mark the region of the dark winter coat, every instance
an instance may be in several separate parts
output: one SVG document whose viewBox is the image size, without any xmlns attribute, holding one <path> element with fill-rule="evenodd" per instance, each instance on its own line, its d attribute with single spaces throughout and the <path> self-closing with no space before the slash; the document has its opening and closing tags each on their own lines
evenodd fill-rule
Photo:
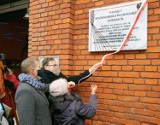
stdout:
<svg viewBox="0 0 160 125">
<path fill-rule="evenodd" d="M 84 125 L 84 121 L 85 119 L 89 119 L 95 116 L 96 113 L 97 99 L 96 95 L 91 95 L 90 98 L 90 103 L 87 105 L 83 103 L 79 96 L 78 96 L 74 94 L 66 94 L 66 95 L 59 97 L 54 97 L 50 96 L 49 99 L 52 103 L 52 109 L 54 112 L 54 125 Z"/>
<path fill-rule="evenodd" d="M 72 81 L 76 83 L 76 85 L 79 81 L 79 80 L 89 75 L 89 73 L 90 75 L 89 70 L 84 71 L 84 72 L 79 75 L 71 76 L 67 77 L 60 72 L 60 74 L 58 76 L 49 71 L 44 69 L 45 68 L 40 68 L 42 69 L 38 71 L 38 77 L 39 75 L 42 79 L 42 82 L 46 84 L 49 84 L 53 81 L 60 78 L 64 78 L 67 79 L 68 82 Z M 81 82 L 85 80 L 86 79 L 84 79 L 79 82 Z"/>
</svg>

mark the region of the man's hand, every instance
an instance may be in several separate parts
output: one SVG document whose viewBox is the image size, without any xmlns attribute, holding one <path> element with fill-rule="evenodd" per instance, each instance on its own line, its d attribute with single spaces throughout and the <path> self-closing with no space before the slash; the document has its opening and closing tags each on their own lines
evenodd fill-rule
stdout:
<svg viewBox="0 0 160 125">
<path fill-rule="evenodd" d="M 71 81 L 69 82 L 68 83 L 68 88 L 73 88 L 75 85 L 76 84 L 72 81 Z"/>
</svg>

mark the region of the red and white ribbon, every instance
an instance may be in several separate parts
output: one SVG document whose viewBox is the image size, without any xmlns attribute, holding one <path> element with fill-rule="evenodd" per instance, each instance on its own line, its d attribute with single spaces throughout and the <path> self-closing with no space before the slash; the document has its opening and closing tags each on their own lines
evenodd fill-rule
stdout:
<svg viewBox="0 0 160 125">
<path fill-rule="evenodd" d="M 121 45 L 115 52 L 107 54 L 102 57 L 101 64 L 104 64 L 105 63 L 105 59 L 109 56 L 117 53 L 121 50 L 122 50 L 125 45 L 127 42 L 136 24 L 141 14 L 143 9 L 144 9 L 148 2 L 148 0 L 144 0 L 142 3 L 142 4 L 136 15 L 135 21 L 133 23 L 129 29 L 128 32 L 125 37 Z"/>
</svg>

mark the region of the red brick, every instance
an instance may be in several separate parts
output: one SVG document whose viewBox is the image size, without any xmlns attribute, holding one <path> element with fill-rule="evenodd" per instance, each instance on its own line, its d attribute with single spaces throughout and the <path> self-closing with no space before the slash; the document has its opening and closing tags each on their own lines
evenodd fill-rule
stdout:
<svg viewBox="0 0 160 125">
<path fill-rule="evenodd" d="M 132 70 L 132 66 L 122 66 L 122 70 L 125 71 L 131 71 Z"/>
<path fill-rule="evenodd" d="M 156 104 L 160 104 L 160 99 L 158 98 L 152 98 L 146 97 L 142 97 L 141 96 L 140 101 L 145 103 L 148 102 L 146 103 Z"/>
<path fill-rule="evenodd" d="M 158 78 L 156 79 L 160 78 L 160 73 L 156 72 L 142 72 L 141 75 L 141 77 L 146 78 Z"/>
<path fill-rule="evenodd" d="M 157 60 L 152 60 L 152 65 L 160 65 L 160 60 L 159 59 Z"/>
<path fill-rule="evenodd" d="M 154 124 L 158 124 L 157 125 L 160 123 L 160 119 L 158 118 L 150 118 L 149 121 L 150 122 Z"/>
<path fill-rule="evenodd" d="M 150 28 L 148 31 L 149 34 L 152 34 L 159 33 L 159 29 L 157 28 Z M 153 20 L 153 19 L 152 18 L 152 20 Z"/>
<path fill-rule="evenodd" d="M 152 54 L 148 54 L 147 58 L 156 59 L 160 58 L 159 57 L 159 54 L 157 53 L 158 54 L 154 53 L 155 54 L 150 53 Z"/>
<path fill-rule="evenodd" d="M 127 61 L 125 60 L 111 60 L 107 61 L 108 63 L 108 65 L 127 65 Z"/>
<path fill-rule="evenodd" d="M 146 92 L 146 96 L 149 97 L 154 97 L 158 98 L 159 96 L 159 92 Z"/>
<path fill-rule="evenodd" d="M 118 100 L 125 101 L 134 102 L 136 102 L 140 99 L 138 97 L 132 96 L 118 96 Z"/>
<path fill-rule="evenodd" d="M 126 95 L 130 96 L 134 96 L 135 94 L 135 92 L 133 91 L 127 90 L 123 90 L 123 95 L 124 95 L 128 96 Z"/>
<path fill-rule="evenodd" d="M 160 86 L 152 86 L 152 90 L 157 91 L 159 91 L 160 93 Z"/>
<path fill-rule="evenodd" d="M 127 54 L 126 56 L 125 54 L 125 59 L 135 59 L 135 54 Z"/>
<path fill-rule="evenodd" d="M 135 91 L 135 96 L 144 96 L 145 97 L 146 96 L 146 92 L 140 91 Z"/>
<path fill-rule="evenodd" d="M 154 3 L 150 3 L 148 7 L 150 8 L 148 9 L 158 8 L 160 6 L 159 3 L 160 2 L 152 2 Z M 155 11 L 156 11 L 156 10 L 155 9 Z M 156 12 L 155 13 L 156 15 Z"/>
<path fill-rule="evenodd" d="M 44 50 L 45 51 L 40 51 L 40 55 L 44 55 L 42 56 L 46 55 L 46 51 Z"/>
<path fill-rule="evenodd" d="M 131 120 L 124 120 L 124 123 L 127 125 L 140 125 L 140 122 L 139 121 Z"/>
<path fill-rule="evenodd" d="M 77 4 L 85 4 L 90 2 L 92 0 L 84 0 L 86 1 L 81 0 L 77 0 L 76 3 Z"/>
<path fill-rule="evenodd" d="M 121 66 L 114 66 L 113 65 L 112 70 L 121 70 Z"/>
<path fill-rule="evenodd" d="M 122 78 L 115 78 L 114 77 L 113 82 L 118 83 L 122 83 Z"/>
<path fill-rule="evenodd" d="M 153 34 L 153 39 L 156 40 L 158 40 L 160 37 L 159 35 L 155 34 L 154 36 Z"/>
<path fill-rule="evenodd" d="M 151 61 L 150 63 L 150 60 L 129 60 L 128 63 L 130 65 L 150 65 Z"/>
<path fill-rule="evenodd" d="M 157 41 L 155 39 L 153 42 L 153 39 L 151 43 L 151 41 L 148 41 L 148 47 L 152 46 L 150 47 L 158 46 L 157 45 Z M 151 49 L 153 48 L 149 48 Z"/>
<path fill-rule="evenodd" d="M 158 22 L 150 22 L 148 23 L 148 27 L 155 27 L 160 26 L 160 21 L 156 21 Z"/>
<path fill-rule="evenodd" d="M 137 54 L 136 57 L 136 59 L 146 59 L 146 54 Z"/>
<path fill-rule="evenodd" d="M 159 8 L 154 10 L 154 14 L 160 14 L 160 9 Z M 160 5 L 158 4 L 157 4 L 158 7 Z M 155 2 L 154 5 L 157 5 L 156 4 Z M 157 3 L 158 3 L 158 2 L 157 1 Z M 157 6 L 155 6 L 155 7 L 156 7 Z"/>
<path fill-rule="evenodd" d="M 145 66 L 145 71 L 157 71 L 157 66 Z M 159 61 L 155 61 L 157 62 Z M 157 63 L 157 64 L 158 64 L 159 63 Z"/>
<path fill-rule="evenodd" d="M 128 85 L 126 84 L 108 84 L 108 88 L 117 89 L 128 89 Z"/>
<path fill-rule="evenodd" d="M 139 78 L 138 79 L 134 79 L 134 84 L 144 84 L 145 83 L 145 79 Z"/>
<path fill-rule="evenodd" d="M 95 6 L 100 6 L 104 4 L 104 2 L 102 1 L 98 1 L 100 2 L 95 2 Z"/>
<path fill-rule="evenodd" d="M 112 4 L 114 0 L 104 0 L 104 3 L 108 5 L 108 4 Z"/>
<path fill-rule="evenodd" d="M 148 17 L 148 20 L 151 21 L 158 21 L 158 16 L 156 15 L 152 15 Z"/>
<path fill-rule="evenodd" d="M 151 86 L 143 85 L 129 85 L 129 90 L 134 90 L 143 91 L 147 91 L 151 90 Z"/>
<path fill-rule="evenodd" d="M 131 77 L 135 78 L 139 77 L 139 73 L 137 72 L 119 72 L 118 75 L 120 77 Z"/>
<path fill-rule="evenodd" d="M 133 83 L 133 78 L 123 78 L 123 83 Z"/>
<path fill-rule="evenodd" d="M 123 90 L 115 89 L 113 90 L 113 94 L 120 95 L 124 94 L 123 93 Z"/>
</svg>

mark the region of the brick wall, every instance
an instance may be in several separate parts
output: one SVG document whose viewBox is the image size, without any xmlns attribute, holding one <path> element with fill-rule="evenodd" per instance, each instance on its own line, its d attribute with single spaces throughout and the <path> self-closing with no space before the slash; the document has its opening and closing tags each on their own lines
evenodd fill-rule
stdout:
<svg viewBox="0 0 160 125">
<path fill-rule="evenodd" d="M 98 100 L 97 114 L 92 120 L 86 120 L 86 124 L 93 125 L 160 125 L 160 59 L 160 10 L 160 0 L 149 0 L 148 17 L 148 46 L 147 50 L 141 51 L 131 51 L 121 52 L 107 58 L 106 65 L 94 73 L 92 77 L 85 82 L 79 85 L 79 91 L 81 94 L 84 102 L 88 102 L 90 93 L 89 85 L 92 83 L 98 83 L 98 88 L 97 92 Z M 120 3 L 131 1 L 132 0 L 60 0 L 30 0 L 30 15 L 29 38 L 29 51 L 28 56 L 33 56 L 58 55 L 60 59 L 60 68 L 65 75 L 76 75 L 96 63 L 100 61 L 102 57 L 107 52 L 93 53 L 88 52 L 88 35 L 89 9 Z"/>
</svg>

